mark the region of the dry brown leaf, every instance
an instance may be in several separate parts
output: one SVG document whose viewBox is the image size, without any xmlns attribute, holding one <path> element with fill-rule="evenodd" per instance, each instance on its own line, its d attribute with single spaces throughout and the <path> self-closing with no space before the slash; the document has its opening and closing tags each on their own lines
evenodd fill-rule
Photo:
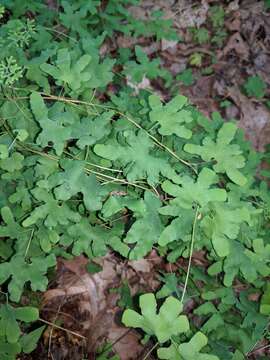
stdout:
<svg viewBox="0 0 270 360">
<path fill-rule="evenodd" d="M 235 11 L 239 9 L 239 0 L 235 0 L 231 1 L 228 5 L 226 11 L 227 9 L 227 12 Z"/>
<path fill-rule="evenodd" d="M 246 136 L 252 143 L 255 149 L 259 151 L 264 151 L 265 145 L 269 144 L 270 134 L 270 113 L 267 109 L 262 103 L 258 103 L 251 100 L 241 93 L 241 92 L 237 86 L 232 87 L 228 88 L 228 94 L 230 97 L 239 108 L 241 112 L 241 116 L 240 120 L 238 124 L 245 132 Z"/>
<path fill-rule="evenodd" d="M 142 359 L 144 354 L 145 350 L 144 346 L 140 343 L 141 337 L 135 330 L 131 329 L 127 329 L 122 327 L 118 325 L 114 322 L 109 335 L 109 339 L 110 343 L 114 344 L 113 347 L 114 351 L 118 354 L 121 360 L 127 360 Z M 150 355 L 149 360 L 153 359 Z"/>
<path fill-rule="evenodd" d="M 174 53 L 175 54 L 177 50 L 178 41 L 177 41 L 162 39 L 161 42 L 161 50 L 164 51 L 168 49 L 170 50 L 170 53 Z"/>
<path fill-rule="evenodd" d="M 216 101 L 213 95 L 213 88 L 214 76 L 210 75 L 211 76 L 206 76 L 200 77 L 194 85 L 195 86 L 185 88 L 181 86 L 181 93 L 189 98 L 191 103 L 197 106 L 199 109 L 205 116 L 210 117 L 213 111 L 218 111 L 218 106 Z"/>
<path fill-rule="evenodd" d="M 117 46 L 120 48 L 131 48 L 135 45 L 138 44 L 138 39 L 133 37 L 121 35 L 119 35 L 116 40 Z"/>
<path fill-rule="evenodd" d="M 105 342 L 109 341 L 113 342 L 119 334 L 125 333 L 127 329 L 115 323 L 116 314 L 120 311 L 117 303 L 120 297 L 119 293 L 111 290 L 120 287 L 124 281 L 128 281 L 132 295 L 136 294 L 138 291 L 143 292 L 155 291 L 160 284 L 156 277 L 157 272 L 155 268 L 161 266 L 162 260 L 155 251 L 149 254 L 148 258 L 136 261 L 129 261 L 119 262 L 119 258 L 111 253 L 95 261 L 102 266 L 102 271 L 91 275 L 85 268 L 89 260 L 83 256 L 76 257 L 72 260 L 58 260 L 57 275 L 57 286 L 48 290 L 44 295 L 43 300 L 43 315 L 50 322 L 61 319 L 62 326 L 68 329 L 84 335 L 88 340 L 88 350 L 92 353 Z M 136 359 L 138 353 L 144 351 L 138 342 L 138 336 L 129 334 L 128 338 L 121 340 L 117 347 L 124 348 L 120 351 L 124 354 L 128 346 L 134 350 L 129 350 L 127 357 L 124 356 L 120 359 Z"/>
<path fill-rule="evenodd" d="M 246 62 L 249 58 L 249 49 L 247 45 L 243 39 L 239 32 L 237 32 L 230 37 L 225 47 L 219 56 L 219 58 L 226 56 L 229 53 L 233 50 L 234 50 L 236 54 L 240 57 L 241 60 L 246 60 Z"/>
<path fill-rule="evenodd" d="M 238 11 L 234 12 L 232 17 L 226 21 L 225 20 L 225 25 L 228 30 L 231 31 L 235 31 L 240 32 L 241 26 L 241 20 L 240 13 L 241 12 Z"/>
<path fill-rule="evenodd" d="M 183 0 L 177 2 L 175 6 L 174 21 L 175 25 L 179 28 L 184 29 L 191 27 L 199 27 L 205 23 L 207 18 L 207 14 L 209 9 L 209 5 L 207 1 L 203 0 L 201 2 L 198 6 L 194 7 L 194 3 L 189 0 Z"/>
</svg>

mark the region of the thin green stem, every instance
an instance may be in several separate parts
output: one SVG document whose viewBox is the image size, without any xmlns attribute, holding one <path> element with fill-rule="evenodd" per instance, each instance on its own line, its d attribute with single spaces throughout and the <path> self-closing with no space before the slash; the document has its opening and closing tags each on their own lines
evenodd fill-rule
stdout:
<svg viewBox="0 0 270 360">
<path fill-rule="evenodd" d="M 151 135 L 148 131 L 141 126 L 134 120 L 132 119 L 128 116 L 120 112 L 118 112 L 118 114 L 124 117 L 130 122 L 138 128 L 142 130 L 157 144 L 162 148 L 166 150 L 171 155 L 179 161 L 187 166 L 192 169 L 195 174 L 197 174 L 197 170 L 195 169 L 193 165 L 179 157 L 175 152 L 158 140 L 155 136 Z"/>
<path fill-rule="evenodd" d="M 55 29 L 43 26 L 40 26 L 43 28 L 47 30 L 55 33 L 62 36 L 67 38 L 77 43 L 78 41 L 78 40 L 72 37 L 71 37 L 60 31 L 56 30 Z"/>
<path fill-rule="evenodd" d="M 86 164 L 100 169 L 109 171 L 114 172 L 120 173 L 124 172 L 122 170 L 114 169 L 102 166 L 89 162 L 85 160 L 85 162 Z M 71 157 L 76 160 L 80 160 L 80 158 L 77 158 L 79 157 L 73 155 L 67 151 L 64 151 L 63 153 Z M 89 146 L 87 146 L 88 151 L 89 153 Z"/>
<path fill-rule="evenodd" d="M 89 150 L 89 145 L 87 145 L 86 148 L 84 159 L 86 162 L 88 160 L 89 152 L 90 148 Z"/>
<path fill-rule="evenodd" d="M 182 304 L 185 296 L 189 278 L 190 274 L 191 265 L 193 252 L 195 239 L 195 234 L 196 226 L 198 218 L 199 212 L 199 208 L 197 205 L 196 209 L 193 223 L 191 240 L 190 251 L 188 265 L 185 281 L 184 285 L 183 290 L 182 296 L 180 301 L 181 301 Z"/>
<path fill-rule="evenodd" d="M 31 232 L 30 236 L 26 249 L 24 257 L 26 259 L 30 246 L 32 241 L 35 229 L 33 228 Z"/>
</svg>

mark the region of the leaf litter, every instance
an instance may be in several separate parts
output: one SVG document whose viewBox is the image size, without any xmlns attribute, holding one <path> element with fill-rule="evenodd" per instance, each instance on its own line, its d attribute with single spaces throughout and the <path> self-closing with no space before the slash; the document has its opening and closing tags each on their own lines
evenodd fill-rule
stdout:
<svg viewBox="0 0 270 360">
<path fill-rule="evenodd" d="M 79 340 L 83 349 L 84 345 L 90 353 L 95 354 L 98 348 L 106 342 L 112 344 L 112 348 L 122 359 L 127 360 L 143 357 L 148 348 L 140 343 L 140 336 L 135 330 L 129 331 L 121 325 L 120 320 L 122 310 L 118 305 L 121 296 L 118 290 L 124 282 L 128 283 L 132 297 L 139 292 L 147 292 L 156 290 L 159 286 L 160 282 L 157 277 L 156 269 L 161 269 L 162 259 L 154 252 L 144 259 L 124 262 L 120 262 L 116 256 L 111 253 L 102 258 L 95 260 L 102 270 L 93 274 L 89 273 L 86 267 L 90 260 L 83 256 L 76 257 L 72 260 L 58 259 L 57 274 L 54 284 L 43 294 L 42 315 L 47 321 L 61 323 L 62 327 L 84 336 L 86 340 Z M 68 348 L 73 344 L 66 344 Z M 75 356 L 74 359 L 82 360 Z"/>
</svg>

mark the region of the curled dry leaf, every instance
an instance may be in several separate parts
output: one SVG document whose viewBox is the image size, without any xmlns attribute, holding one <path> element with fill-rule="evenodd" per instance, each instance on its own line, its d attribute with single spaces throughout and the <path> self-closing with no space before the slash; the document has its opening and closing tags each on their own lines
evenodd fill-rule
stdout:
<svg viewBox="0 0 270 360">
<path fill-rule="evenodd" d="M 259 151 L 264 151 L 264 147 L 269 144 L 270 132 L 270 113 L 265 106 L 261 103 L 254 102 L 241 93 L 241 92 L 237 86 L 232 87 L 228 88 L 228 95 L 240 109 L 241 113 L 240 121 L 238 123 L 239 127 L 243 128 L 245 132 L 246 136 L 252 143 L 255 149 Z"/>
<path fill-rule="evenodd" d="M 246 60 L 246 62 L 249 58 L 249 49 L 247 45 L 243 39 L 239 32 L 237 32 L 230 37 L 227 43 L 227 44 L 221 53 L 220 52 L 219 58 L 225 56 L 233 50 L 240 58 L 242 60 Z"/>
<path fill-rule="evenodd" d="M 209 76 L 200 77 L 196 82 L 196 86 L 184 88 L 185 87 L 181 88 L 181 93 L 189 98 L 191 103 L 197 106 L 202 113 L 206 116 L 210 117 L 211 113 L 218 110 L 218 106 L 216 101 L 213 96 L 213 87 L 214 77 L 211 75 Z"/>
<path fill-rule="evenodd" d="M 136 261 L 120 262 L 118 258 L 111 253 L 104 257 L 97 260 L 98 264 L 102 267 L 102 271 L 92 274 L 85 269 L 88 261 L 84 256 L 77 257 L 72 260 L 58 260 L 57 277 L 57 285 L 46 292 L 43 298 L 43 311 L 45 318 L 49 321 L 54 322 L 61 319 L 61 326 L 81 334 L 87 338 L 88 342 L 87 347 L 90 353 L 95 353 L 98 347 L 107 342 L 114 343 L 118 338 L 122 338 L 113 347 L 119 354 L 121 359 L 126 360 L 138 358 L 138 354 L 144 351 L 142 345 L 138 342 L 140 338 L 136 332 L 125 333 L 128 329 L 121 326 L 117 316 L 120 310 L 117 303 L 120 298 L 119 292 L 116 291 L 124 282 L 128 282 L 132 295 L 139 291 L 144 292 L 155 291 L 160 283 L 156 279 L 156 274 L 155 267 L 160 266 L 162 261 L 154 251 L 148 258 Z M 129 346 L 129 352 L 125 351 Z"/>
</svg>

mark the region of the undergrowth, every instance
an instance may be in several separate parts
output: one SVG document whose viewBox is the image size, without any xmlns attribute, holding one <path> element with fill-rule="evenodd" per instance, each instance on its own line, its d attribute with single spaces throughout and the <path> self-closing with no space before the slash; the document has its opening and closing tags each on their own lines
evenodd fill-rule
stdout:
<svg viewBox="0 0 270 360">
<path fill-rule="evenodd" d="M 61 0 L 59 10 L 50 9 L 41 1 L 5 0 L 1 6 L 0 83 L 2 88 L 1 107 L 0 167 L 1 171 L 0 281 L 3 300 L 0 310 L 0 360 L 15 359 L 19 353 L 28 353 L 33 350 L 44 328 L 30 329 L 28 323 L 38 319 L 38 310 L 31 307 L 18 307 L 25 291 L 45 291 L 48 284 L 47 272 L 55 267 L 57 255 L 68 259 L 83 254 L 91 258 L 103 256 L 111 249 L 125 259 L 140 259 L 154 249 L 169 262 L 177 264 L 179 257 L 186 259 L 187 268 L 164 276 L 162 288 L 155 294 L 146 294 L 140 297 L 141 315 L 133 310 L 124 311 L 123 321 L 126 325 L 143 328 L 147 341 L 152 336 L 156 338 L 157 356 L 162 359 L 240 360 L 251 354 L 256 344 L 267 334 L 269 309 L 269 289 L 266 285 L 270 270 L 269 262 L 270 254 L 269 230 L 270 196 L 267 185 L 255 175 L 263 156 L 253 150 L 234 120 L 226 123 L 217 112 L 209 122 L 184 96 L 176 95 L 166 104 L 157 96 L 145 90 L 134 92 L 134 87 L 145 78 L 162 82 L 164 87 L 173 86 L 173 77 L 162 66 L 159 58 L 149 58 L 140 47 L 120 49 L 102 58 L 100 50 L 105 41 L 112 42 L 116 34 L 157 39 L 179 40 L 170 22 L 157 12 L 147 21 L 133 18 L 125 5 L 136 5 L 138 1 L 111 0 L 107 2 L 78 0 L 71 2 Z M 200 251 L 204 252 L 207 267 L 192 265 L 192 254 Z M 197 304 L 191 315 L 180 314 L 191 299 Z M 218 27 L 223 15 L 212 10 L 212 21 Z M 128 210 L 131 225 L 128 229 L 122 220 L 123 210 Z M 262 304 L 252 301 L 253 294 L 263 295 Z M 156 299 L 166 299 L 158 313 Z M 207 33 L 196 34 L 199 42 L 203 42 Z M 252 94 L 251 80 L 245 88 Z"/>
</svg>

